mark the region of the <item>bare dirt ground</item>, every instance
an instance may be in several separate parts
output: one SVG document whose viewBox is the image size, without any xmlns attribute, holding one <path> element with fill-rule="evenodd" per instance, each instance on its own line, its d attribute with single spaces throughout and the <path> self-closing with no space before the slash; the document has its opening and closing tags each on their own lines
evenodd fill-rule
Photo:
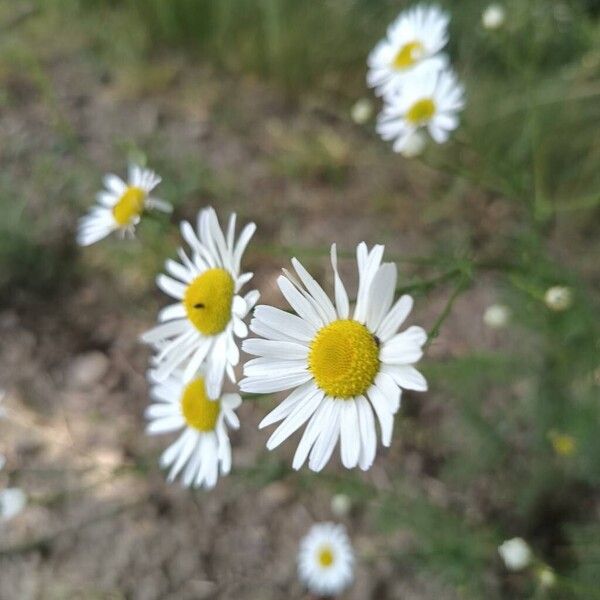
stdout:
<svg viewBox="0 0 600 600">
<path fill-rule="evenodd" d="M 255 427 L 274 400 L 246 402 L 240 410 L 242 429 L 233 435 L 234 474 L 220 481 L 214 492 L 191 492 L 166 483 L 155 461 L 167 440 L 146 438 L 142 414 L 148 398 L 145 379 L 148 351 L 136 341 L 165 299 L 129 265 L 121 270 L 101 267 L 102 250 L 77 251 L 71 246 L 79 199 L 51 206 L 31 172 L 42 156 L 50 155 L 54 182 L 86 165 L 99 185 L 101 173 L 125 163 L 119 140 L 127 140 L 172 164 L 208 169 L 218 188 L 193 189 L 180 198 L 174 222 L 211 202 L 223 213 L 231 208 L 259 223 L 257 244 L 247 258 L 265 302 L 281 303 L 273 281 L 288 259 L 265 249 L 274 245 L 324 248 L 334 239 L 347 251 L 359 241 L 384 242 L 393 256 L 415 255 L 450 247 L 477 222 L 478 245 L 485 245 L 498 219 L 510 218 L 494 198 L 464 198 L 460 182 L 452 185 L 444 203 L 435 203 L 439 178 L 423 167 L 405 163 L 343 117 L 308 99 L 299 106 L 252 80 L 223 79 L 207 71 L 167 59 L 148 68 L 169 73 L 159 84 L 137 81 L 124 71 L 95 64 L 84 53 L 74 50 L 45 58 L 43 70 L 54 94 L 54 107 L 32 87 L 26 74 L 12 73 L 4 82 L 14 102 L 2 115 L 0 131 L 11 145 L 0 150 L 2 166 L 28 199 L 31 217 L 49 220 L 48 250 L 65 247 L 79 266 L 44 295 L 17 288 L 0 310 L 0 380 L 10 418 L 0 424 L 1 439 L 12 481 L 27 490 L 31 505 L 15 521 L 0 525 L 0 599 L 7 600 L 82 598 L 174 599 L 233 598 L 262 600 L 306 597 L 296 580 L 295 555 L 298 541 L 314 521 L 333 519 L 329 503 L 334 488 L 288 471 L 293 442 L 272 456 L 264 448 L 266 434 Z M 383 535 L 373 522 L 367 501 L 345 519 L 359 558 L 355 585 L 344 597 L 350 600 L 455 598 L 435 577 L 424 578 L 388 558 L 389 550 L 410 549 L 411 535 L 405 530 Z M 481 325 L 482 309 L 495 298 L 490 279 L 462 295 L 425 361 L 434 361 L 500 342 Z M 390 473 L 400 473 L 443 505 L 448 501 L 445 487 L 427 470 L 427 442 L 417 453 L 409 428 L 398 425 L 392 450 L 380 453 L 374 469 L 360 477 L 382 490 L 390 487 Z M 405 398 L 421 434 L 433 436 L 449 405 L 433 391 Z M 431 327 L 453 289 L 442 284 L 422 297 L 411 321 Z M 465 226 L 449 227 L 445 217 L 462 196 Z M 324 257 L 308 260 L 330 286 Z M 402 278 L 413 280 L 414 266 L 401 264 Z M 66 134 L 75 145 L 60 149 Z M 328 473 L 342 472 L 336 460 Z M 352 262 L 342 267 L 352 279 Z"/>
</svg>

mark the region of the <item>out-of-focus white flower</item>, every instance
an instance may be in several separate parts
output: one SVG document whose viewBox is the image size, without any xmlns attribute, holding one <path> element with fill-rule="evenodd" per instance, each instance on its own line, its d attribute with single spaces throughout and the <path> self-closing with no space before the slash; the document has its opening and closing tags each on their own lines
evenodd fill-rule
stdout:
<svg viewBox="0 0 600 600">
<path fill-rule="evenodd" d="M 499 329 L 506 326 L 510 317 L 510 310 L 507 306 L 499 304 L 493 304 L 486 309 L 483 316 L 484 323 L 489 327 L 495 329 Z"/>
<path fill-rule="evenodd" d="M 348 495 L 344 494 L 337 494 L 332 497 L 331 502 L 331 510 L 334 515 L 338 518 L 342 518 L 347 517 L 350 512 L 352 505 L 351 499 Z"/>
<path fill-rule="evenodd" d="M 448 31 L 449 15 L 438 7 L 419 5 L 401 13 L 389 27 L 385 38 L 380 41 L 370 54 L 368 60 L 369 71 L 367 77 L 368 86 L 375 88 L 378 95 L 385 95 L 401 87 L 417 70 L 424 66 L 436 70 L 444 68 L 447 63 L 447 57 L 439 52 L 448 42 Z"/>
<path fill-rule="evenodd" d="M 490 5 L 482 12 L 482 24 L 485 29 L 492 30 L 500 29 L 504 23 L 506 18 L 506 12 L 504 7 L 500 4 L 495 3 Z"/>
<path fill-rule="evenodd" d="M 24 492 L 19 488 L 6 488 L 0 492 L 0 521 L 6 521 L 11 519 L 20 513 L 27 503 L 27 498 Z"/>
<path fill-rule="evenodd" d="M 357 101 L 352 107 L 351 112 L 351 117 L 354 122 L 360 125 L 362 125 L 366 123 L 370 120 L 373 113 L 373 105 L 371 101 L 366 98 L 362 98 Z"/>
<path fill-rule="evenodd" d="M 104 184 L 106 189 L 97 194 L 96 199 L 98 204 L 92 208 L 88 214 L 79 220 L 77 235 L 77 243 L 83 246 L 88 246 L 106 237 L 113 231 L 118 231 L 123 235 L 128 234 L 132 236 L 144 210 L 154 209 L 169 213 L 173 210 L 170 203 L 150 195 L 153 190 L 160 183 L 161 178 L 152 171 L 132 164 L 129 168 L 128 181 L 126 182 L 114 174 L 109 174 L 104 177 Z"/>
<path fill-rule="evenodd" d="M 554 570 L 545 565 L 540 568 L 537 574 L 539 583 L 541 587 L 545 589 L 549 589 L 553 587 L 556 583 L 556 575 Z"/>
<path fill-rule="evenodd" d="M 353 578 L 354 554 L 345 529 L 342 525 L 331 523 L 321 523 L 313 526 L 301 542 L 298 558 L 298 572 L 299 578 L 309 591 L 320 596 L 337 596 L 350 584 Z"/>
<path fill-rule="evenodd" d="M 406 152 L 414 142 L 413 135 L 426 129 L 436 143 L 441 144 L 447 141 L 451 132 L 459 126 L 458 114 L 464 106 L 464 88 L 451 69 L 437 71 L 423 68 L 408 79 L 399 91 L 386 95 L 384 107 L 378 118 L 377 131 L 384 140 L 393 140 L 393 148 L 395 152 Z"/>
<path fill-rule="evenodd" d="M 567 310 L 572 305 L 572 293 L 571 289 L 565 286 L 553 286 L 548 289 L 545 294 L 544 299 L 546 306 L 550 309 L 558 312 Z"/>
<path fill-rule="evenodd" d="M 532 553 L 530 547 L 522 538 L 516 537 L 504 542 L 498 547 L 498 551 L 507 569 L 511 571 L 520 571 L 526 568 L 531 564 L 532 558 Z"/>
</svg>

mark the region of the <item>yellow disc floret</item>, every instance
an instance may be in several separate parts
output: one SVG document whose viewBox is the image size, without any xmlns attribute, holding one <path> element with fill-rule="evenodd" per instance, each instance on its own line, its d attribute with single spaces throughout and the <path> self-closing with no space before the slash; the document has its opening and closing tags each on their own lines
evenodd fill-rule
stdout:
<svg viewBox="0 0 600 600">
<path fill-rule="evenodd" d="M 393 67 L 398 70 L 403 70 L 411 67 L 422 57 L 424 49 L 423 45 L 418 41 L 412 41 L 401 47 L 396 54 L 393 61 Z"/>
<path fill-rule="evenodd" d="M 219 268 L 213 268 L 204 272 L 191 282 L 187 288 L 183 301 L 188 318 L 203 335 L 215 335 L 223 331 L 231 319 L 231 309 L 234 292 L 234 281 L 227 270 Z"/>
<path fill-rule="evenodd" d="M 377 341 L 365 325 L 353 320 L 337 320 L 319 330 L 311 344 L 309 355 L 309 368 L 313 375 L 318 386 L 330 396 L 338 398 L 349 398 L 364 394 L 371 385 L 379 369 L 379 349 Z"/>
<path fill-rule="evenodd" d="M 214 431 L 220 411 L 220 401 L 209 399 L 206 393 L 204 379 L 200 377 L 188 383 L 183 392 L 181 398 L 181 407 L 184 418 L 188 426 L 203 432 Z"/>
<path fill-rule="evenodd" d="M 320 566 L 324 568 L 327 568 L 333 565 L 334 559 L 334 555 L 332 549 L 328 546 L 322 546 L 317 553 L 317 560 Z"/>
<path fill-rule="evenodd" d="M 424 98 L 414 103 L 408 110 L 406 114 L 406 119 L 413 124 L 418 125 L 427 123 L 434 116 L 436 109 L 434 101 L 429 98 Z"/>
<path fill-rule="evenodd" d="M 134 218 L 139 216 L 143 210 L 146 197 L 146 192 L 142 189 L 138 187 L 128 187 L 114 206 L 112 210 L 114 218 L 117 223 L 120 227 L 124 227 L 130 224 Z"/>
</svg>

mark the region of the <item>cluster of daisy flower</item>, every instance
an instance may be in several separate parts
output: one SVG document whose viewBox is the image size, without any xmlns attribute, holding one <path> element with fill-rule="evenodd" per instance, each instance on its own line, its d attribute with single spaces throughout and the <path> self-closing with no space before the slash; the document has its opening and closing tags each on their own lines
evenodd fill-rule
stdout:
<svg viewBox="0 0 600 600">
<path fill-rule="evenodd" d="M 186 246 L 178 249 L 178 260 L 168 259 L 156 285 L 174 300 L 158 313 L 158 324 L 140 337 L 154 350 L 148 375 L 152 401 L 145 411 L 148 434 L 181 434 L 160 456 L 160 465 L 168 471 L 168 482 L 179 477 L 184 486 L 214 488 L 220 475 L 229 474 L 233 462 L 228 430 L 241 427 L 236 411 L 243 401 L 237 390 L 224 391 L 225 380 L 235 387 L 240 356 L 240 341 L 251 332 L 257 336 L 243 341 L 241 348 L 254 357 L 245 363 L 239 389 L 245 393 L 268 394 L 287 391 L 287 396 L 260 422 L 260 428 L 280 423 L 266 443 L 270 451 L 306 425 L 292 461 L 295 470 L 307 463 L 315 473 L 325 468 L 339 442 L 341 461 L 346 468 L 370 469 L 377 453 L 377 422 L 383 446 L 391 445 L 395 415 L 400 407 L 402 389 L 425 391 L 426 380 L 412 365 L 421 358 L 428 334 L 416 325 L 399 332 L 414 303 L 408 294 L 395 300 L 397 273 L 396 265 L 383 262 L 384 246 L 357 245 L 358 287 L 354 307 L 339 273 L 336 244 L 331 245 L 330 260 L 333 273 L 333 300 L 297 259 L 291 258 L 293 272 L 284 269 L 277 283 L 290 311 L 266 305 L 255 306 L 259 298 L 258 290 L 242 291 L 254 275 L 242 269 L 243 256 L 257 226 L 247 223 L 236 237 L 236 214 L 230 216 L 224 231 L 213 207 L 199 211 L 195 225 L 184 221 L 179 227 Z M 170 204 L 148 196 L 161 179 L 151 171 L 132 166 L 127 184 L 112 174 L 104 178 L 108 191 L 98 194 L 99 207 L 81 221 L 77 240 L 85 246 L 115 230 L 132 234 L 144 208 L 170 209 Z M 352 581 L 353 552 L 343 526 L 329 523 L 314 526 L 301 544 L 298 560 L 299 579 L 315 594 L 328 596 L 339 593 Z M 249 329 L 244 319 L 253 311 Z"/>
<path fill-rule="evenodd" d="M 384 140 L 393 141 L 393 150 L 410 157 L 420 154 L 426 145 L 425 130 L 437 144 L 446 142 L 451 132 L 458 127 L 458 114 L 464 106 L 464 89 L 449 64 L 448 57 L 442 52 L 448 41 L 449 14 L 435 6 L 418 5 L 401 13 L 388 28 L 386 36 L 375 47 L 369 56 L 367 82 L 384 101 L 384 107 L 378 118 L 377 130 Z"/>
<path fill-rule="evenodd" d="M 210 488 L 231 469 L 232 460 L 228 429 L 241 426 L 235 411 L 243 401 L 236 388 L 224 392 L 225 378 L 235 387 L 240 356 L 240 342 L 251 330 L 257 337 L 243 341 L 242 350 L 255 357 L 245 363 L 239 388 L 244 393 L 269 394 L 287 391 L 287 397 L 259 423 L 261 428 L 280 423 L 265 444 L 271 451 L 305 425 L 291 465 L 297 470 L 306 463 L 315 473 L 324 469 L 339 442 L 341 461 L 346 468 L 369 469 L 376 458 L 378 422 L 382 446 L 391 446 L 395 413 L 399 411 L 402 389 L 424 391 L 428 387 L 424 378 L 412 365 L 421 358 L 428 334 L 418 325 L 398 332 L 413 307 L 412 297 L 405 295 L 394 301 L 397 278 L 396 265 L 383 262 L 384 246 L 359 244 L 356 251 L 359 282 L 354 308 L 339 273 L 336 245 L 332 244 L 330 256 L 334 283 L 333 301 L 299 261 L 292 257 L 293 272 L 285 269 L 276 282 L 291 311 L 257 303 L 258 290 L 242 291 L 253 275 L 242 268 L 243 255 L 257 227 L 252 223 L 245 225 L 236 239 L 236 214 L 231 215 L 224 231 L 213 208 L 200 210 L 195 225 L 184 221 L 179 228 L 186 247 L 178 249 L 178 260 L 168 259 L 156 285 L 175 301 L 158 312 L 158 324 L 140 338 L 154 350 L 149 371 L 152 402 L 146 410 L 148 434 L 182 433 L 160 458 L 161 467 L 168 469 L 169 482 L 180 476 L 184 486 Z M 127 184 L 112 175 L 105 178 L 106 191 L 97 198 L 102 205 L 91 213 L 103 222 L 93 227 L 88 216 L 81 222 L 78 238 L 83 245 L 92 242 L 111 228 L 132 232 L 144 207 L 170 208 L 166 202 L 148 196 L 160 180 L 153 172 L 133 166 Z M 245 318 L 254 311 L 248 330 Z"/>
</svg>

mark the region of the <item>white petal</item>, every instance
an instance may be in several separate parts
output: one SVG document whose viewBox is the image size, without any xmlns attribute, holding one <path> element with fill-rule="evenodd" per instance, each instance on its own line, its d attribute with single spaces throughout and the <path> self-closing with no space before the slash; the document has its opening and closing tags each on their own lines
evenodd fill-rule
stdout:
<svg viewBox="0 0 600 600">
<path fill-rule="evenodd" d="M 382 321 L 376 332 L 377 337 L 383 342 L 387 342 L 397 331 L 413 308 L 413 300 L 411 296 L 407 295 L 402 295 Z"/>
<path fill-rule="evenodd" d="M 377 386 L 372 386 L 368 391 L 368 397 L 372 404 L 379 421 L 381 429 L 382 444 L 388 448 L 391 444 L 394 421 L 393 414 L 390 412 L 387 401 Z"/>
<path fill-rule="evenodd" d="M 371 406 L 365 398 L 361 396 L 356 400 L 359 417 L 359 422 L 360 434 L 362 442 L 359 463 L 360 468 L 364 471 L 369 469 L 372 465 L 376 454 L 376 439 L 375 424 Z"/>
<path fill-rule="evenodd" d="M 428 388 L 427 382 L 421 373 L 412 366 L 404 365 L 384 365 L 383 368 L 393 379 L 397 385 L 405 389 L 417 391 L 426 391 Z"/>
<path fill-rule="evenodd" d="M 370 331 L 376 331 L 392 304 L 396 286 L 397 274 L 396 264 L 388 263 L 381 266 L 374 277 L 370 290 L 367 309 L 367 326 Z"/>
<path fill-rule="evenodd" d="M 166 293 L 176 299 L 180 300 L 184 298 L 187 286 L 163 274 L 159 274 L 157 278 L 157 283 L 158 287 L 162 289 Z"/>
<path fill-rule="evenodd" d="M 349 301 L 347 293 L 343 283 L 339 275 L 337 267 L 337 257 L 336 244 L 332 244 L 331 249 L 331 262 L 334 273 L 335 283 L 335 298 L 338 317 L 341 319 L 347 319 L 349 315 Z"/>
<path fill-rule="evenodd" d="M 361 445 L 358 413 L 356 403 L 352 398 L 345 400 L 339 400 L 342 404 L 341 411 L 341 424 L 340 428 L 341 438 L 341 454 L 342 464 L 347 468 L 354 468 L 358 464 Z"/>
<path fill-rule="evenodd" d="M 266 445 L 269 450 L 272 450 L 283 442 L 307 421 L 319 405 L 324 396 L 324 392 L 316 388 L 312 393 L 303 398 L 281 424 L 277 428 L 268 440 Z"/>
<path fill-rule="evenodd" d="M 330 419 L 325 428 L 323 429 L 312 449 L 309 460 L 309 468 L 315 472 L 320 472 L 329 460 L 337 443 L 340 433 L 340 424 L 341 406 L 339 402 L 331 399 L 328 399 L 332 406 Z"/>
<path fill-rule="evenodd" d="M 295 315 L 286 312 L 277 308 L 263 305 L 255 307 L 254 318 L 259 320 L 266 324 L 270 328 L 284 332 L 286 335 L 304 342 L 310 342 L 316 335 L 317 329 L 307 321 Z"/>
<path fill-rule="evenodd" d="M 383 345 L 380 354 L 380 359 L 383 363 L 392 364 L 410 364 L 419 360 L 423 353 L 421 348 L 427 339 L 427 334 L 421 327 L 413 326 L 402 333 L 396 335 Z"/>
<path fill-rule="evenodd" d="M 306 359 L 308 355 L 308 348 L 298 343 L 267 340 L 252 338 L 243 341 L 242 348 L 246 353 L 261 356 L 280 359 L 282 358 L 293 359 Z"/>
<path fill-rule="evenodd" d="M 279 276 L 277 280 L 278 285 L 284 296 L 290 305 L 301 318 L 309 322 L 311 326 L 317 329 L 321 328 L 325 323 L 317 313 L 311 304 L 296 288 L 285 276 Z"/>
<path fill-rule="evenodd" d="M 259 430 L 281 420 L 288 416 L 303 399 L 314 394 L 318 389 L 314 382 L 307 382 L 295 390 L 261 421 L 259 425 Z"/>
</svg>

